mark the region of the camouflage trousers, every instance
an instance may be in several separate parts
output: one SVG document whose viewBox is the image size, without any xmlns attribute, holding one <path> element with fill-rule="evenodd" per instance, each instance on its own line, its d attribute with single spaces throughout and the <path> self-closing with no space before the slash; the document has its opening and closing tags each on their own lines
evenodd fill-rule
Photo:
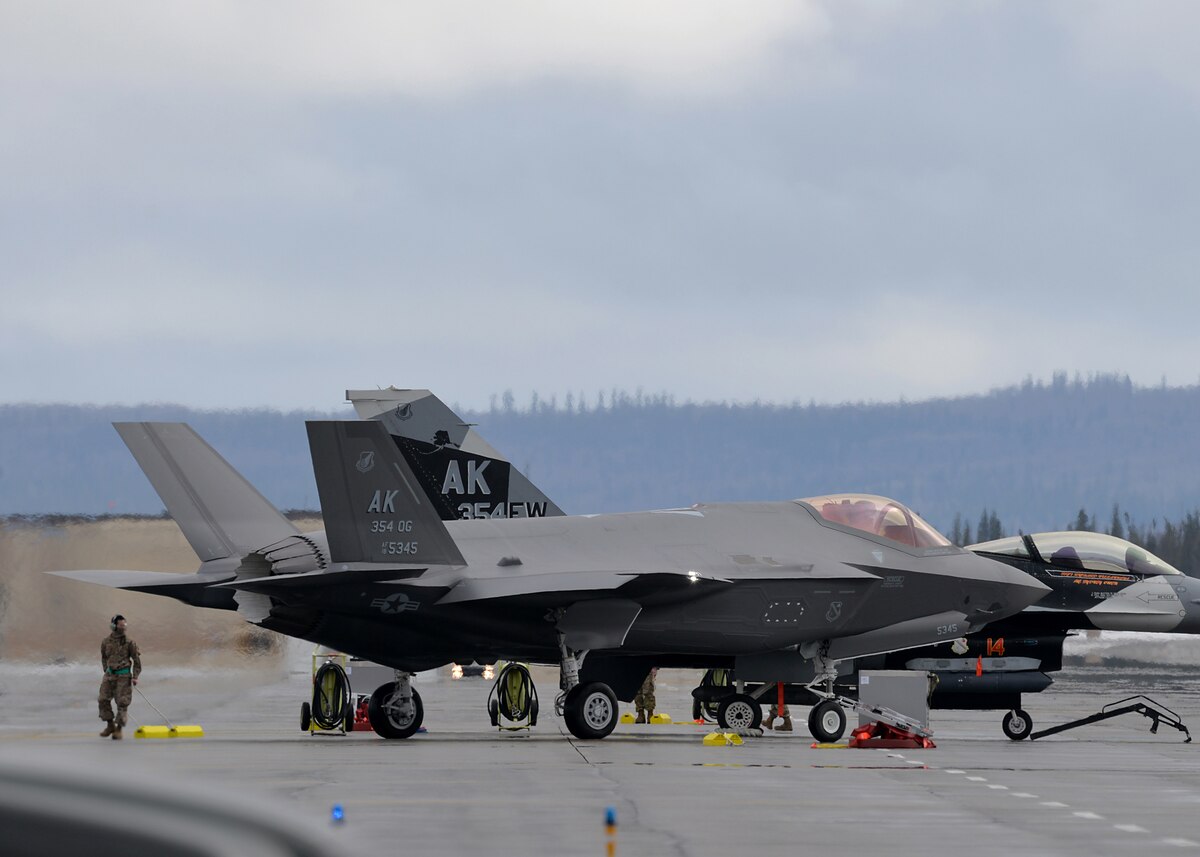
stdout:
<svg viewBox="0 0 1200 857">
<path fill-rule="evenodd" d="M 656 707 L 656 699 L 654 693 L 644 693 L 640 692 L 634 696 L 634 704 L 637 711 L 644 711 L 653 712 Z"/>
<path fill-rule="evenodd" d="M 133 690 L 131 676 L 121 676 L 105 675 L 102 680 L 98 696 L 99 718 L 105 721 L 114 721 L 114 715 L 111 704 L 115 698 L 117 708 L 115 718 L 117 725 L 124 726 L 127 721 L 127 709 L 131 703 Z"/>
</svg>

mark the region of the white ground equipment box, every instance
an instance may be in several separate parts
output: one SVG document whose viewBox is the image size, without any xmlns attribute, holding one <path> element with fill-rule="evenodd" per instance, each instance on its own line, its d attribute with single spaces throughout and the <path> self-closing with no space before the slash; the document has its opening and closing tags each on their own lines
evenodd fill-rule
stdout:
<svg viewBox="0 0 1200 857">
<path fill-rule="evenodd" d="M 908 670 L 876 670 L 859 672 L 859 701 L 872 706 L 889 709 L 917 721 L 924 727 L 928 728 L 930 681 L 928 673 Z M 875 720 L 869 714 L 860 712 L 859 725 L 865 725 Z"/>
</svg>

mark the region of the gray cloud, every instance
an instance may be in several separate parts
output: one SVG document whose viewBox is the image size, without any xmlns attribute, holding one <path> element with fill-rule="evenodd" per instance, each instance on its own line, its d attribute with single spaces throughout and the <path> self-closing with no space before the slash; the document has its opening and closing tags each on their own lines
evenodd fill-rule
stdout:
<svg viewBox="0 0 1200 857">
<path fill-rule="evenodd" d="M 1182 46 L 1197 16 L 1188 4 L 1141 4 L 1134 22 L 1114 3 L 1085 17 L 1066 4 L 761 4 L 745 7 L 731 24 L 725 4 L 668 6 L 649 20 L 615 7 L 604 20 L 563 16 L 559 4 L 527 4 L 525 18 L 464 31 L 460 16 L 382 5 L 358 22 L 272 15 L 262 5 L 193 5 L 179 18 L 148 8 L 139 28 L 123 28 L 86 9 L 42 4 L 0 23 L 0 279 L 4 400 L 179 401 L 199 405 L 331 406 L 347 386 L 424 385 L 471 406 L 502 390 L 667 389 L 682 397 L 829 401 L 950 395 L 1056 371 L 1129 371 L 1138 382 L 1196 379 L 1199 247 L 1190 234 L 1200 210 L 1196 170 L 1200 65 Z"/>
</svg>

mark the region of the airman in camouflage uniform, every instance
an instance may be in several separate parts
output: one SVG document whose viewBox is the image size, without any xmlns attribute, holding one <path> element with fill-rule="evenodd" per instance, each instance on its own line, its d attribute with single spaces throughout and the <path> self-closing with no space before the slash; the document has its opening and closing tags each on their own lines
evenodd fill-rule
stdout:
<svg viewBox="0 0 1200 857">
<path fill-rule="evenodd" d="M 655 680 L 658 669 L 655 667 L 650 670 L 640 689 L 633 699 L 637 712 L 636 723 L 647 723 L 653 715 L 656 706 L 655 691 Z"/>
<path fill-rule="evenodd" d="M 118 614 L 110 622 L 111 634 L 102 641 L 100 651 L 104 673 L 98 697 L 99 717 L 107 723 L 105 729 L 100 733 L 100 737 L 110 737 L 114 740 L 122 739 L 122 729 L 127 721 L 127 710 L 132 700 L 133 685 L 137 684 L 142 668 L 139 649 L 136 643 L 126 636 L 126 618 Z M 111 703 L 115 699 L 117 706 L 115 718 Z"/>
</svg>

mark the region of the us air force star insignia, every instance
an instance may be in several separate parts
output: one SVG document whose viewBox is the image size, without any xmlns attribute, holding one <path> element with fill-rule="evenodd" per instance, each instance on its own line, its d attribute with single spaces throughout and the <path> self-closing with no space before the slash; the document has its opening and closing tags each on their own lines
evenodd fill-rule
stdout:
<svg viewBox="0 0 1200 857">
<path fill-rule="evenodd" d="M 361 473 L 366 473 L 373 469 L 374 465 L 375 451 L 363 451 L 355 465 L 356 469 Z"/>
<path fill-rule="evenodd" d="M 403 593 L 395 593 L 385 598 L 372 600 L 371 607 L 379 609 L 382 614 L 393 615 L 409 611 L 414 611 L 419 608 L 420 602 L 412 601 Z"/>
</svg>

